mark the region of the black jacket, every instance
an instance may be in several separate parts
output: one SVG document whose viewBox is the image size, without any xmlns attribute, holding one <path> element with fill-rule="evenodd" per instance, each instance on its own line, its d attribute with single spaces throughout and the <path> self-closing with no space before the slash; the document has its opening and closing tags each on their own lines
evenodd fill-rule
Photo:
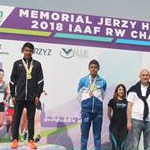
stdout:
<svg viewBox="0 0 150 150">
<path fill-rule="evenodd" d="M 31 64 L 31 61 L 33 62 L 32 77 L 31 79 L 27 79 L 26 75 L 26 71 L 23 64 L 22 59 L 18 60 L 19 61 L 14 62 L 13 69 L 11 75 L 10 86 L 11 96 L 16 98 L 16 101 L 28 100 L 32 101 L 36 98 L 34 97 L 39 97 L 40 99 L 40 96 L 43 91 L 44 82 L 43 77 L 43 73 L 42 68 L 40 62 L 36 61 L 37 60 L 32 60 L 32 58 L 28 60 L 24 58 L 23 58 L 27 65 L 27 60 L 29 65 Z"/>
</svg>

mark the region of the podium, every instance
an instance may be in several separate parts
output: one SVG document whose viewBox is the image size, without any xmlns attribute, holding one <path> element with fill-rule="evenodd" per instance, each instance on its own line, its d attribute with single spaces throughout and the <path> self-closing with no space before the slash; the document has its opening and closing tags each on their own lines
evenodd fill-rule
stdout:
<svg viewBox="0 0 150 150">
<path fill-rule="evenodd" d="M 66 148 L 62 146 L 58 145 L 50 144 L 37 144 L 37 150 L 66 150 Z M 10 146 L 11 148 L 11 143 L 0 143 L 0 150 L 11 150 L 11 149 Z M 27 143 L 19 143 L 19 145 L 18 149 L 14 149 L 17 150 L 32 150 L 28 147 Z"/>
</svg>

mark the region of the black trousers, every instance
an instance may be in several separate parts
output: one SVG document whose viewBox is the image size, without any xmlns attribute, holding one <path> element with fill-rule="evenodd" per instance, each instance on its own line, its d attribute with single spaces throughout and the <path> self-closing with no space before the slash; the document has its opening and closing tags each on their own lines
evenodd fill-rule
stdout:
<svg viewBox="0 0 150 150">
<path fill-rule="evenodd" d="M 127 134 L 127 130 L 126 123 L 123 127 L 123 125 L 111 124 L 109 128 L 110 139 L 112 144 L 112 146 L 111 150 L 125 150 L 125 145 Z"/>
<path fill-rule="evenodd" d="M 25 108 L 27 109 L 27 113 L 28 125 L 28 130 L 29 136 L 28 140 L 33 140 L 34 132 L 34 121 L 36 106 L 34 102 L 33 101 L 29 101 L 25 100 L 27 101 L 23 100 L 25 101 L 17 101 L 15 104 L 15 109 L 13 118 L 13 122 L 12 133 L 13 140 L 16 139 L 18 140 L 19 132 L 19 130 L 20 122 L 23 110 Z"/>
</svg>

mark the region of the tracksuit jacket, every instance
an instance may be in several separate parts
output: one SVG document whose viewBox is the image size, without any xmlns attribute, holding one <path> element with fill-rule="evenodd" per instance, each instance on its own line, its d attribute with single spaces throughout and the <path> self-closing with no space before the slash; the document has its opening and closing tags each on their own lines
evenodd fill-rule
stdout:
<svg viewBox="0 0 150 150">
<path fill-rule="evenodd" d="M 36 98 L 34 97 L 40 97 L 41 93 L 43 92 L 43 88 L 44 84 L 43 74 L 40 62 L 37 61 L 33 59 L 32 58 L 28 59 L 23 58 L 26 64 L 28 64 L 28 68 L 31 63 L 31 61 L 33 62 L 32 77 L 31 79 L 27 79 L 26 72 L 25 68 L 23 64 L 22 59 L 18 60 L 15 62 L 14 63 L 12 72 L 11 77 L 10 84 L 11 96 L 14 97 L 14 96 L 16 97 L 16 101 L 28 100 L 32 101 Z"/>
</svg>

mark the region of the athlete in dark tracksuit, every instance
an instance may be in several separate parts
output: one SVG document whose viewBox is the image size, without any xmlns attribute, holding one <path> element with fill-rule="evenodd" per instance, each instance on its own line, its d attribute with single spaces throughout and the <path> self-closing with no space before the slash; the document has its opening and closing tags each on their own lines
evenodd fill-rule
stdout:
<svg viewBox="0 0 150 150">
<path fill-rule="evenodd" d="M 35 149 L 36 147 L 34 143 L 33 144 L 34 128 L 34 120 L 36 107 L 36 103 L 40 101 L 39 100 L 40 96 L 43 91 L 44 80 L 43 79 L 43 73 L 42 68 L 40 62 L 37 61 L 32 58 L 33 51 L 32 44 L 28 43 L 26 43 L 23 48 L 24 57 L 14 63 L 11 75 L 11 79 L 10 84 L 11 95 L 15 101 L 15 108 L 12 134 L 13 138 L 12 148 L 17 148 L 18 146 L 18 142 L 17 144 L 19 133 L 19 126 L 21 117 L 23 110 L 24 106 L 27 110 L 28 128 L 29 135 L 28 142 L 29 147 Z M 32 69 L 29 68 L 33 67 L 32 68 Z"/>
<path fill-rule="evenodd" d="M 34 61 L 32 58 L 28 60 L 25 59 L 24 58 L 25 62 L 29 61 L 29 65 L 30 64 L 32 60 L 33 60 L 33 65 L 34 65 L 32 72 L 32 78 L 29 80 L 26 79 L 26 72 L 23 65 L 22 60 L 19 60 L 14 63 L 14 65 L 11 76 L 11 83 L 10 81 L 11 93 L 12 97 L 16 96 L 14 97 L 16 98 L 15 109 L 13 131 L 13 139 L 18 139 L 18 134 L 19 124 L 23 109 L 25 107 L 27 108 L 27 112 L 29 124 L 29 139 L 33 139 L 33 135 L 34 133 L 33 129 L 34 125 L 34 116 L 36 107 L 34 102 L 35 96 L 40 97 L 41 94 L 43 90 L 43 75 L 41 66 L 39 62 L 35 60 Z M 16 93 L 15 91 L 16 88 Z"/>
</svg>

